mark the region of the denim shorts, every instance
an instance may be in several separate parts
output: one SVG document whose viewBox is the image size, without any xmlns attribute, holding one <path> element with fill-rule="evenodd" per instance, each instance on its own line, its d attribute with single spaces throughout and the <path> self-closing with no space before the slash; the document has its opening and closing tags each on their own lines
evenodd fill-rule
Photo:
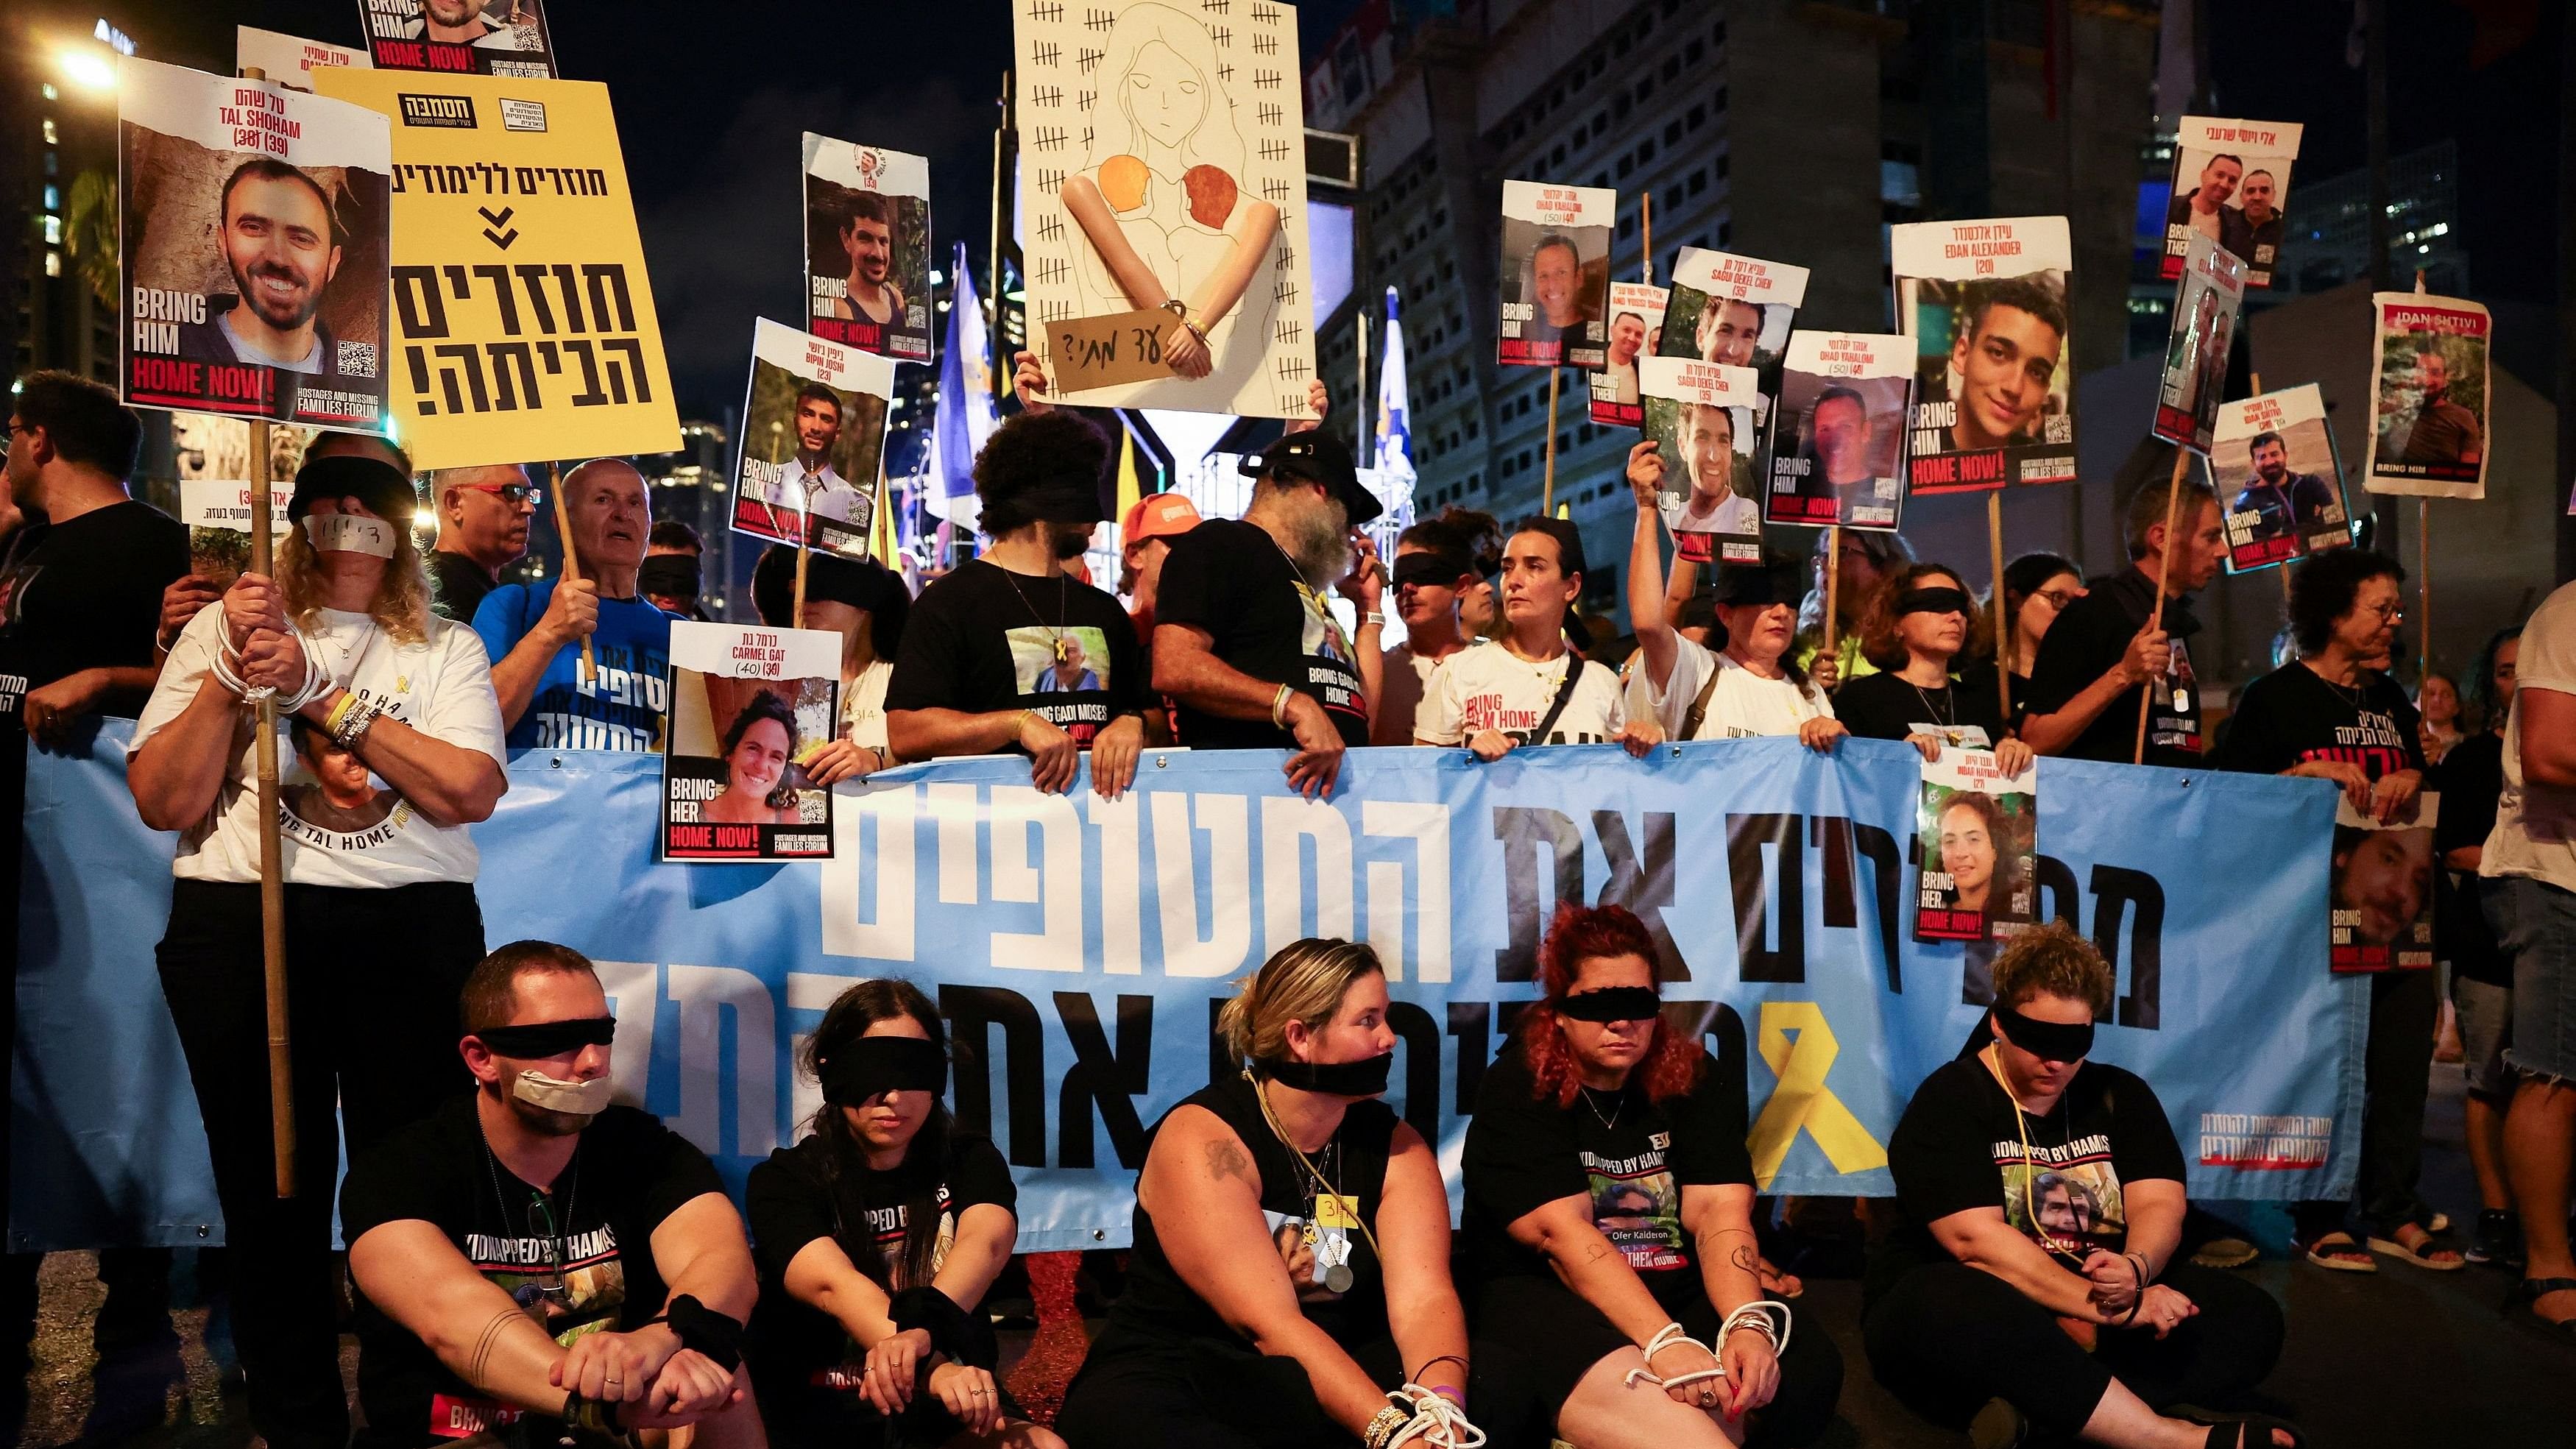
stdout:
<svg viewBox="0 0 2576 1449">
<path fill-rule="evenodd" d="M 2493 879 L 2482 896 L 2502 954 L 2512 965 L 2514 981 L 2511 1037 L 2505 1052 L 2506 1065 L 2520 1074 L 2553 1080 L 2576 1079 L 2576 893 L 2525 876 Z"/>
<path fill-rule="evenodd" d="M 2500 1098 L 2513 1092 L 2513 1075 L 2504 1064 L 2504 1047 L 2510 1037 L 2512 989 L 2460 976 L 2451 983 L 2464 1059 L 2463 1066 L 2468 1091 L 2483 1097 Z"/>
</svg>

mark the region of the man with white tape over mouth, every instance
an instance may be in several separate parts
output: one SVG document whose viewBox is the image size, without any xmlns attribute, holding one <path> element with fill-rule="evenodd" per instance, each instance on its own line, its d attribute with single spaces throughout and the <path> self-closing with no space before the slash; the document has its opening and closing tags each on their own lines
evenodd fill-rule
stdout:
<svg viewBox="0 0 2576 1449">
<path fill-rule="evenodd" d="M 477 608 L 473 624 L 493 659 L 492 679 L 513 751 L 534 748 L 658 751 L 667 713 L 666 664 L 671 617 L 640 594 L 639 579 L 652 525 L 646 485 L 636 466 L 622 458 L 598 458 L 575 466 L 562 477 L 580 578 L 555 577 L 495 588 Z M 580 645 L 588 637 L 598 664 L 595 674 L 583 670 Z"/>
<path fill-rule="evenodd" d="M 409 1449 L 446 1441 L 590 1443 L 688 1428 L 692 1445 L 732 1449 L 766 1444 L 741 1363 L 743 1326 L 757 1293 L 746 1231 L 706 1155 L 644 1111 L 612 1102 L 611 1051 L 616 1025 L 591 962 L 568 947 L 530 939 L 499 948 L 475 967 L 461 992 L 462 1057 L 477 1086 L 353 1164 L 341 1197 L 360 1346 L 359 1393 L 368 1424 L 356 1441 L 364 1449 Z"/>
</svg>

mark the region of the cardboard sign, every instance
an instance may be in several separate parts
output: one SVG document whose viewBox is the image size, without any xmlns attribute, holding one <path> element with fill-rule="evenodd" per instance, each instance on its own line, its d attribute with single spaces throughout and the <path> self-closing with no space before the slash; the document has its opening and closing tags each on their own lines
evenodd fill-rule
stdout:
<svg viewBox="0 0 2576 1449">
<path fill-rule="evenodd" d="M 675 621 L 670 634 L 668 692 L 673 711 L 665 740 L 658 856 L 664 861 L 764 861 L 829 857 L 833 853 L 832 790 L 814 783 L 805 768 L 813 753 L 838 737 L 841 637 L 831 631 Z"/>
<path fill-rule="evenodd" d="M 484 74 L 521 78 L 551 78 L 557 74 L 549 33 L 540 0 L 359 0 L 361 17 L 375 64 L 382 68 L 461 75 Z"/>
<path fill-rule="evenodd" d="M 1047 325 L 1046 330 L 1053 367 L 1053 389 L 1060 394 L 1128 384 L 1174 375 L 1163 354 L 1163 338 L 1178 322 L 1170 310 L 1144 309 L 1111 315 L 1068 319 Z"/>
<path fill-rule="evenodd" d="M 1504 365 L 1604 367 L 1608 342 L 1606 304 L 1617 195 L 1613 189 L 1505 179 L 1502 200 L 1498 361 Z"/>
<path fill-rule="evenodd" d="M 2168 280 L 2183 276 L 2189 237 L 2197 232 L 2245 262 L 2247 287 L 2268 289 L 2283 239 L 2283 213 L 2303 129 L 2299 124 L 2184 115 L 2178 123 L 2161 276 Z"/>
<path fill-rule="evenodd" d="M 2069 481 L 2077 477 L 2070 320 L 2071 240 L 2065 217 L 2025 217 L 1898 224 L 1889 233 L 1899 332 L 1915 340 L 1917 377 L 1912 406 L 1908 493 L 1917 496 Z"/>
<path fill-rule="evenodd" d="M 933 360 L 928 161 L 923 157 L 806 133 L 802 140 L 805 205 L 807 332 L 827 340 L 904 361 L 928 364 Z"/>
<path fill-rule="evenodd" d="M 2208 453 L 2214 487 L 2224 508 L 2231 573 L 2246 572 L 2354 544 L 2337 449 L 2321 390 L 2315 383 L 2221 404 Z"/>
<path fill-rule="evenodd" d="M 237 26 L 236 69 L 243 72 L 258 71 L 270 82 L 292 89 L 311 91 L 310 70 L 322 67 L 371 68 L 370 59 L 365 49 L 336 45 L 244 25 Z"/>
<path fill-rule="evenodd" d="M 2185 270 L 2172 317 L 2171 333 L 2151 432 L 2154 436 L 2204 454 L 2209 452 L 2215 419 L 2222 400 L 2231 340 L 2244 297 L 2244 264 L 2239 257 L 2195 231 L 2187 238 Z"/>
<path fill-rule="evenodd" d="M 1905 488 L 1906 410 L 1915 371 L 1912 341 L 1901 336 L 1800 331 L 1791 333 L 1784 356 L 1782 391 L 1773 408 L 1770 444 L 1763 460 L 1765 522 L 1894 531 L 1900 526 Z"/>
<path fill-rule="evenodd" d="M 895 364 L 889 360 L 759 318 L 746 394 L 732 502 L 731 529 L 775 542 L 799 543 L 856 558 L 868 558 L 871 528 L 882 489 L 882 455 Z"/>
<path fill-rule="evenodd" d="M 2374 414 L 2363 480 L 2371 493 L 2483 499 L 2490 424 L 2489 313 L 2481 304 L 2453 298 L 2392 292 L 2372 295 L 2375 324 Z"/>
</svg>

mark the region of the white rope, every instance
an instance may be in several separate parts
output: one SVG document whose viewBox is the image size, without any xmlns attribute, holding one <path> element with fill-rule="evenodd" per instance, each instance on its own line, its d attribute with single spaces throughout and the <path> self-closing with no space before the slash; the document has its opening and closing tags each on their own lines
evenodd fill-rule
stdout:
<svg viewBox="0 0 2576 1449">
<path fill-rule="evenodd" d="M 305 673 L 296 691 L 275 701 L 279 712 L 291 715 L 326 695 L 337 684 L 323 667 L 311 638 L 290 621 L 286 629 L 297 639 Z M 217 628 L 217 647 L 209 668 L 218 681 L 248 704 L 276 697 L 275 687 L 249 684 L 238 672 L 239 650 L 233 645 L 228 626 Z"/>
<path fill-rule="evenodd" d="M 1481 1449 L 1488 1437 L 1468 1420 L 1463 1410 L 1442 1395 L 1410 1381 L 1387 1397 L 1398 1409 L 1411 1409 L 1414 1418 L 1388 1438 L 1388 1448 L 1412 1442 L 1443 1449 Z"/>
<path fill-rule="evenodd" d="M 1726 1376 L 1722 1366 L 1666 1377 L 1657 1376 L 1650 1367 L 1655 1354 L 1672 1346 L 1687 1345 L 1716 1357 L 1715 1350 L 1688 1335 L 1677 1321 L 1662 1327 L 1644 1347 L 1644 1356 L 1649 1366 L 1630 1370 L 1624 1379 L 1630 1389 L 1642 1381 L 1664 1389 Z M 1720 1344 L 1739 1327 L 1751 1327 L 1770 1340 L 1775 1354 L 1785 1351 L 1793 1324 L 1791 1310 L 1785 1302 L 1760 1298 L 1729 1313 L 1722 1322 L 1719 1337 Z M 1777 1322 L 1771 1317 L 1776 1310 Z"/>
</svg>

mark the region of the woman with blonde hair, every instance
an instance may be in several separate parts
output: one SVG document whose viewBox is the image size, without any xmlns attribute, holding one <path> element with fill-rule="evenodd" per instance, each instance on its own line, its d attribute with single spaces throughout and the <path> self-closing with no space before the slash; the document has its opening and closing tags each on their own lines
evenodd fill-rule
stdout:
<svg viewBox="0 0 2576 1449">
<path fill-rule="evenodd" d="M 1159 1122 L 1138 1183 L 1129 1284 L 1069 1391 L 1056 1428 L 1077 1449 L 1144 1444 L 1232 1449 L 1279 1443 L 1386 1446 L 1397 1441 L 1475 1449 L 1486 1435 L 1465 1416 L 1469 1404 L 1505 1444 L 1485 1389 L 1494 1367 L 1470 1349 L 1463 1311 L 1449 1275 L 1448 1197 L 1429 1144 L 1382 1102 L 1395 1042 L 1383 969 L 1368 945 L 1306 938 L 1274 954 L 1225 1007 L 1218 1026 L 1242 1071 L 1185 1099 Z"/>
<path fill-rule="evenodd" d="M 343 1121 L 352 1158 L 470 1083 L 457 1049 L 456 1001 L 485 944 L 473 886 L 479 858 L 467 827 L 488 818 L 505 787 L 503 731 L 484 646 L 470 628 L 431 615 L 425 567 L 411 531 L 415 495 L 409 477 L 377 457 L 332 455 L 299 470 L 272 577 L 246 573 L 182 629 L 131 737 L 128 783 L 145 824 L 178 833 L 172 906 L 157 958 L 164 991 L 195 1085 L 231 1250 L 257 1292 L 240 1297 L 235 1321 L 255 1429 L 272 1444 L 342 1442 L 348 1431 L 334 1330 L 331 1212 Z M 276 701 L 280 761 L 297 762 L 284 737 L 291 722 L 306 726 L 383 782 L 392 803 L 381 823 L 350 833 L 339 819 L 303 819 L 293 806 L 316 791 L 282 791 L 282 862 L 299 1195 L 275 1193 L 264 1011 L 255 700 Z M 299 763 L 287 784 L 311 782 Z"/>
</svg>

